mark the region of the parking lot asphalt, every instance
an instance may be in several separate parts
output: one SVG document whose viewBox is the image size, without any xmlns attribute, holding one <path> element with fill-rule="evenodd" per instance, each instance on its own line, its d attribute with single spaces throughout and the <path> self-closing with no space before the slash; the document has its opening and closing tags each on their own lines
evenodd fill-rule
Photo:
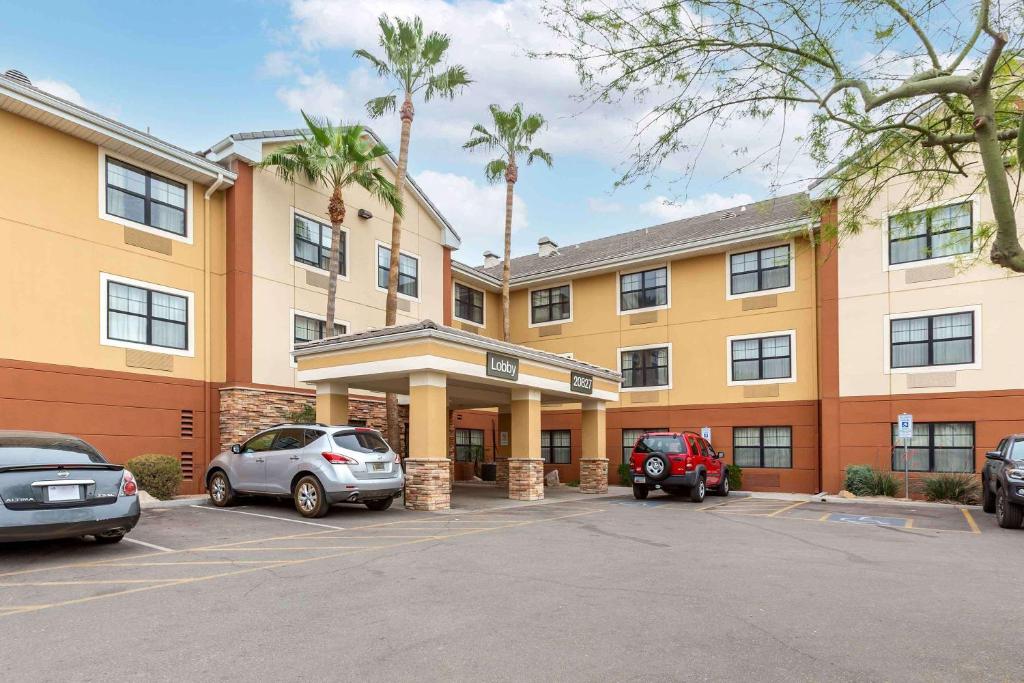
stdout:
<svg viewBox="0 0 1024 683">
<path fill-rule="evenodd" d="M 807 503 L 746 498 L 708 498 L 702 506 L 656 494 L 646 501 L 618 498 L 560 500 L 553 503 L 445 515 L 339 506 L 321 520 L 303 520 L 285 503 L 251 503 L 226 510 L 197 506 L 147 512 L 128 543 L 104 547 L 85 541 L 0 546 L 0 636 L 4 680 L 202 679 L 527 680 L 1018 680 L 1020 659 L 1006 633 L 1017 606 L 991 589 L 993 573 L 1021 566 L 1023 531 L 1003 530 L 976 509 Z"/>
</svg>

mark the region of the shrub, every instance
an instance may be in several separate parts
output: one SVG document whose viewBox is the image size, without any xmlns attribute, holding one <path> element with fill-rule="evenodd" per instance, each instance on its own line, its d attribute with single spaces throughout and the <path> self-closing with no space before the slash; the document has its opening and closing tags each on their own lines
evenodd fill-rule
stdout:
<svg viewBox="0 0 1024 683">
<path fill-rule="evenodd" d="M 970 505 L 978 502 L 980 495 L 980 485 L 975 475 L 959 473 L 944 473 L 923 480 L 921 486 L 926 500 L 940 502 L 952 502 Z"/>
<path fill-rule="evenodd" d="M 628 486 L 632 486 L 633 484 L 632 474 L 630 470 L 629 464 L 624 462 L 619 464 L 618 473 L 621 485 Z"/>
<path fill-rule="evenodd" d="M 727 466 L 727 474 L 730 490 L 741 490 L 742 482 L 742 468 L 737 465 L 733 464 Z"/>
<path fill-rule="evenodd" d="M 846 468 L 846 476 L 844 486 L 846 490 L 858 496 L 886 496 L 893 497 L 897 495 L 900 487 L 900 479 L 891 473 L 877 470 L 867 465 L 851 465 Z"/>
<path fill-rule="evenodd" d="M 577 479 L 569 481 L 565 484 L 570 487 L 579 487 L 580 483 L 581 482 Z"/>
<path fill-rule="evenodd" d="M 287 421 L 296 424 L 316 424 L 316 415 L 315 406 L 311 403 L 305 403 L 301 409 L 295 411 L 288 416 Z"/>
<path fill-rule="evenodd" d="M 893 497 L 897 496 L 901 486 L 901 480 L 891 473 L 876 470 L 872 474 L 869 485 L 871 493 L 867 495 Z"/>
<path fill-rule="evenodd" d="M 173 456 L 154 454 L 144 454 L 131 459 L 124 465 L 136 478 L 139 488 L 160 500 L 168 500 L 177 494 L 179 486 L 182 480 L 182 474 L 179 460 Z"/>
</svg>

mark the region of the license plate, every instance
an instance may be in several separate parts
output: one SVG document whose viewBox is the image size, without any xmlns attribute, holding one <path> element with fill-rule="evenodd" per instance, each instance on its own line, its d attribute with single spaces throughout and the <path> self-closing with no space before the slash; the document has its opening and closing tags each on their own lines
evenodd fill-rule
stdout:
<svg viewBox="0 0 1024 683">
<path fill-rule="evenodd" d="M 49 502 L 75 501 L 80 500 L 80 487 L 77 485 L 68 485 L 66 486 L 49 486 L 48 490 Z"/>
<path fill-rule="evenodd" d="M 640 476 L 634 476 L 633 480 L 635 484 L 636 483 L 646 483 L 646 477 Z"/>
<path fill-rule="evenodd" d="M 386 468 L 386 463 L 378 462 L 370 462 L 369 465 L 370 471 L 384 471 Z"/>
</svg>

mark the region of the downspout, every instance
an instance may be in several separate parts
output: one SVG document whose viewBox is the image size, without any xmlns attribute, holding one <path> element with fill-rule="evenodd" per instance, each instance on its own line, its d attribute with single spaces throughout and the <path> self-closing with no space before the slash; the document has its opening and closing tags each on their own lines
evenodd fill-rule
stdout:
<svg viewBox="0 0 1024 683">
<path fill-rule="evenodd" d="M 206 424 L 205 433 L 206 437 L 204 461 L 208 461 L 212 451 L 211 447 L 213 437 L 210 395 L 211 387 L 211 343 L 210 339 L 211 317 L 210 307 L 211 303 L 210 289 L 211 283 L 211 247 L 212 231 L 210 225 L 210 201 L 214 193 L 224 184 L 225 180 L 223 173 L 218 172 L 217 179 L 204 194 L 204 308 L 203 322 L 204 330 L 204 376 L 203 397 L 204 413 Z M 193 470 L 193 478 L 196 476 Z"/>
</svg>

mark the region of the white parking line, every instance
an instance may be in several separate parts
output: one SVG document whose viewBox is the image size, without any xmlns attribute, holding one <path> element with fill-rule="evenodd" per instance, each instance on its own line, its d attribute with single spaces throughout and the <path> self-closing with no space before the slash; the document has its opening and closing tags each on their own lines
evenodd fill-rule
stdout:
<svg viewBox="0 0 1024 683">
<path fill-rule="evenodd" d="M 124 541 L 149 548 L 155 550 L 165 552 L 176 552 L 172 549 L 154 544 L 132 538 L 125 536 L 123 539 Z"/>
<path fill-rule="evenodd" d="M 202 505 L 193 505 L 189 507 L 198 509 L 221 512 L 227 512 L 264 518 L 308 525 L 338 530 L 346 530 L 345 527 L 331 525 L 295 519 L 276 516 L 257 513 L 247 512 L 237 509 L 218 508 Z"/>
</svg>

